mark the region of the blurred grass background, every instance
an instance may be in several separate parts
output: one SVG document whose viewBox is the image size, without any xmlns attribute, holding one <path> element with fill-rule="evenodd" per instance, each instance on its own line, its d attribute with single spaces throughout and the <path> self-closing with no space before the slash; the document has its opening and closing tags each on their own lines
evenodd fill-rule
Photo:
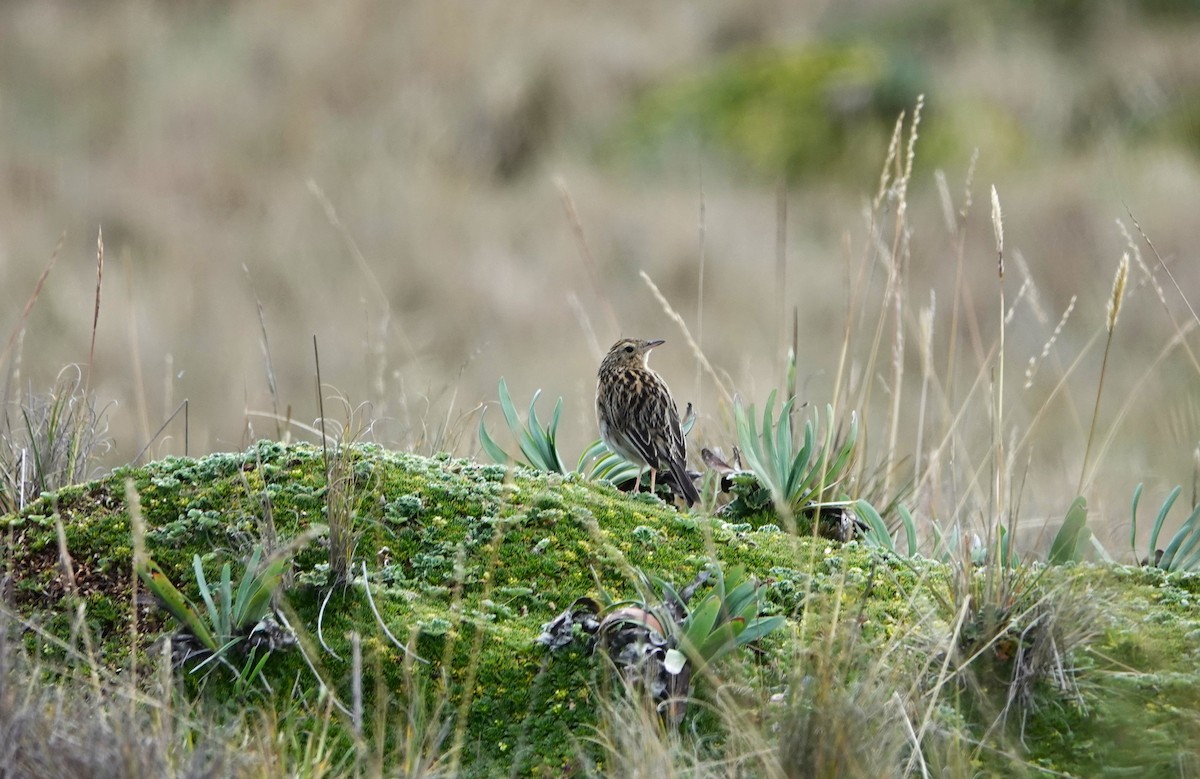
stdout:
<svg viewBox="0 0 1200 779">
<path fill-rule="evenodd" d="M 7 337 L 62 234 L 64 246 L 22 340 L 17 385 L 44 392 L 64 365 L 88 360 L 98 226 L 103 228 L 107 260 L 92 386 L 111 407 L 112 465 L 130 461 L 184 397 L 190 399 L 190 453 L 239 448 L 250 438 L 280 434 L 272 411 L 309 425 L 318 417 L 311 337 L 320 339 L 322 379 L 377 423 L 370 436 L 390 446 L 474 454 L 476 413 L 503 375 L 519 402 L 537 388 L 567 399 L 562 434 L 568 454 L 596 437 L 592 407 L 595 365 L 618 335 L 667 338 L 653 360 L 681 403 L 695 402 L 702 418 L 692 444 L 731 445 L 729 410 L 638 273 L 652 277 L 733 387 L 758 403 L 781 381 L 795 311 L 801 398 L 822 405 L 830 400 L 845 320 L 849 266 L 871 252 L 865 218 L 897 115 L 926 95 L 913 179 L 907 195 L 910 255 L 904 290 L 914 311 L 937 293 L 932 350 L 945 365 L 958 252 L 935 183 L 941 170 L 958 210 L 974 152 L 978 152 L 965 226 L 966 312 L 959 322 L 959 387 L 969 386 L 997 334 L 995 252 L 987 200 L 994 183 L 1004 206 L 1009 302 L 1016 301 L 1007 339 L 1009 434 L 1045 407 L 1025 470 L 1023 513 L 1062 518 L 1080 471 L 1102 352 L 1087 342 L 1103 328 L 1113 275 L 1136 217 L 1194 304 L 1200 301 L 1200 46 L 1200 4 L 1190 0 L 959 3 L 946 1 L 580 3 L 196 2 L 45 2 L 0 5 L 0 308 Z M 1134 483 L 1148 481 L 1148 496 L 1193 481 L 1193 450 L 1200 439 L 1199 369 L 1179 348 L 1150 368 L 1190 315 L 1169 285 L 1162 305 L 1135 265 L 1107 374 L 1099 431 L 1106 434 L 1121 404 L 1137 394 L 1100 466 L 1089 500 L 1118 535 Z M 1021 372 L 1047 341 L 1073 295 L 1077 305 L 1028 389 Z M 907 403 L 916 404 L 921 360 L 914 313 L 906 351 Z M 151 453 L 182 454 L 182 426 L 173 424 Z M 261 303 L 277 390 L 270 392 L 257 303 Z M 1083 353 L 1063 392 L 1050 395 L 1064 368 Z M 986 438 L 989 419 L 962 425 Z M 886 408 L 886 376 L 873 396 Z"/>
</svg>

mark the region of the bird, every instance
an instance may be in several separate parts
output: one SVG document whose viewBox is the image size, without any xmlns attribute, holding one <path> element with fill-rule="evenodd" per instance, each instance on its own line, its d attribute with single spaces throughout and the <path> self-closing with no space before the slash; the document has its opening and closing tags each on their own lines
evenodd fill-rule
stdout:
<svg viewBox="0 0 1200 779">
<path fill-rule="evenodd" d="M 603 359 L 599 368 L 596 396 L 596 415 L 601 438 L 612 450 L 639 467 L 639 474 L 633 490 L 638 491 L 642 470 L 649 468 L 651 476 L 650 492 L 654 492 L 658 474 L 662 472 L 662 481 L 691 506 L 699 500 L 699 493 L 686 468 L 686 448 L 677 407 L 664 380 L 646 364 L 650 351 L 666 341 L 623 338 L 614 344 Z"/>
</svg>

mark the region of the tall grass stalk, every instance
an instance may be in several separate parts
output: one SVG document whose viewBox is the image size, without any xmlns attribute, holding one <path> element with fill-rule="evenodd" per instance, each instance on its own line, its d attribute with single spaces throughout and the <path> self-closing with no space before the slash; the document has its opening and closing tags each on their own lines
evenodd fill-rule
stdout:
<svg viewBox="0 0 1200 779">
<path fill-rule="evenodd" d="M 164 421 L 156 431 L 148 439 L 132 460 L 132 464 L 137 464 L 159 438 L 170 424 L 182 413 L 183 417 L 184 442 L 183 453 L 187 457 L 189 449 L 189 429 L 188 416 L 189 400 L 185 398 Z"/>
<path fill-rule="evenodd" d="M 833 397 L 838 398 L 843 389 L 849 394 L 854 392 L 844 372 L 849 368 L 850 349 L 856 329 L 849 324 L 852 318 L 858 318 L 858 328 L 862 328 L 867 311 L 872 308 L 865 303 L 866 278 L 869 271 L 873 273 L 878 264 L 881 240 L 878 234 L 885 199 L 892 190 L 893 176 L 891 169 L 899 163 L 899 153 L 906 114 L 901 112 L 894 127 L 880 178 L 879 187 L 870 209 L 864 259 L 860 264 L 857 278 L 851 287 L 847 324 Z M 895 274 L 894 257 L 889 257 L 887 266 L 888 280 L 868 354 L 860 372 L 863 377 L 857 398 L 848 397 L 841 403 L 835 402 L 835 411 L 841 413 L 844 407 L 867 409 L 871 407 L 871 399 L 878 356 L 887 318 L 885 313 Z M 865 460 L 860 467 L 866 468 Z M 868 438 L 864 435 L 864 446 Z"/>
<path fill-rule="evenodd" d="M 1000 557 L 1001 534 L 1000 529 L 1004 520 L 1004 479 L 1005 463 L 1003 445 L 1003 403 L 1006 312 L 1004 278 L 1005 277 L 1003 215 L 997 190 L 993 184 L 991 191 L 991 213 L 997 259 L 999 305 L 999 323 L 996 374 L 993 378 L 995 404 L 993 410 L 993 461 L 992 500 L 993 518 L 989 525 L 995 536 L 989 540 L 996 544 L 996 558 Z"/>
<path fill-rule="evenodd" d="M 1129 265 L 1129 255 L 1127 251 L 1122 257 L 1113 281 L 1112 289 L 1107 309 L 1106 326 L 1107 334 L 1092 416 L 1076 494 L 1082 494 L 1086 481 L 1088 465 L 1097 423 L 1100 404 L 1115 327 L 1117 323 L 1127 280 Z"/>
<path fill-rule="evenodd" d="M 360 533 L 355 527 L 357 505 L 354 464 L 355 457 L 352 445 L 360 433 L 356 420 L 356 412 L 347 404 L 347 420 L 334 440 L 332 454 L 330 450 L 331 443 L 324 406 L 324 385 L 322 385 L 318 341 L 313 335 L 314 363 L 318 394 L 319 425 L 321 433 L 323 463 L 326 482 L 325 497 L 326 519 L 329 530 L 329 586 L 343 586 L 349 584 L 354 561 L 354 555 Z"/>
<path fill-rule="evenodd" d="M 86 619 L 86 603 L 80 594 L 72 558 L 68 546 L 61 515 L 56 506 L 53 516 L 58 547 L 59 564 L 64 591 L 68 598 L 68 602 L 75 607 L 75 619 L 72 624 L 71 633 L 72 637 L 71 644 L 78 638 L 82 641 L 88 668 L 93 685 L 98 692 L 100 687 L 99 665 L 91 633 L 91 628 Z"/>
<path fill-rule="evenodd" d="M 963 203 L 957 212 L 957 226 L 953 239 L 956 269 L 946 356 L 946 374 L 947 380 L 946 393 L 950 407 L 955 403 L 958 351 L 958 335 L 960 327 L 960 317 L 964 316 L 963 307 L 967 308 L 965 318 L 971 331 L 977 357 L 982 357 L 982 347 L 975 315 L 973 300 L 970 289 L 965 280 L 966 264 L 965 260 L 968 218 L 973 205 L 972 191 L 976 167 L 979 157 L 979 149 L 975 148 L 969 161 L 964 183 Z"/>
<path fill-rule="evenodd" d="M 243 263 L 242 268 L 254 300 L 260 329 L 260 346 L 267 388 L 271 399 L 276 440 L 287 441 L 285 437 L 290 431 L 285 419 L 280 417 L 280 398 L 270 343 L 264 307 L 255 287 L 248 266 Z"/>
<path fill-rule="evenodd" d="M 702 351 L 704 346 L 704 313 L 705 291 L 705 273 L 707 261 L 707 220 L 703 170 L 703 164 L 698 167 L 699 209 L 697 229 L 698 233 L 697 292 L 696 325 L 696 342 Z M 697 408 L 704 408 L 703 387 L 702 379 L 703 373 L 701 364 L 697 361 L 693 393 Z"/>
<path fill-rule="evenodd" d="M 915 493 L 919 496 L 924 492 L 930 513 L 936 513 L 939 497 L 944 491 L 942 486 L 943 470 L 949 471 L 952 480 L 956 469 L 937 467 L 954 459 L 952 434 L 961 420 L 964 404 L 956 406 L 957 388 L 958 336 L 964 303 L 970 315 L 967 319 L 977 347 L 977 354 L 981 352 L 970 291 L 964 280 L 968 217 L 973 203 L 972 189 L 979 152 L 977 147 L 972 153 L 965 176 L 962 206 L 956 210 L 943 175 L 938 178 L 943 213 L 955 261 L 955 279 L 951 297 L 951 314 L 947 337 L 944 385 L 938 386 L 942 421 L 942 443 L 930 451 L 929 465 L 925 473 L 915 471 L 916 486 Z"/>
<path fill-rule="evenodd" d="M 776 225 L 775 258 L 775 318 L 776 340 L 774 352 L 777 358 L 783 354 L 785 345 L 787 297 L 787 237 L 788 193 L 786 182 L 781 179 L 776 186 Z"/>
<path fill-rule="evenodd" d="M 929 306 L 920 310 L 919 321 L 921 367 L 921 384 L 916 433 L 914 448 L 915 452 L 913 469 L 914 479 L 920 481 L 922 473 L 922 458 L 925 447 L 925 426 L 930 384 L 933 378 L 933 344 L 934 320 L 936 312 L 936 295 L 931 289 Z"/>
<path fill-rule="evenodd" d="M 893 237 L 890 251 L 889 284 L 892 306 L 893 322 L 891 410 L 888 427 L 887 457 L 884 475 L 883 495 L 893 495 L 893 481 L 895 477 L 902 403 L 905 360 L 905 328 L 904 315 L 907 296 L 906 285 L 910 232 L 906 220 L 908 204 L 907 194 L 912 175 L 924 98 L 923 94 L 918 96 L 913 112 L 902 170 L 895 184 L 896 212 Z"/>
<path fill-rule="evenodd" d="M 1133 286 L 1134 291 L 1142 286 L 1148 286 L 1153 290 L 1154 294 L 1172 327 L 1173 331 L 1178 332 L 1185 327 L 1188 323 L 1181 323 L 1174 310 L 1167 302 L 1165 291 L 1152 270 L 1146 263 L 1136 241 L 1121 221 L 1117 219 L 1116 223 L 1124 238 L 1133 261 L 1142 272 L 1137 284 Z M 1182 345 L 1195 374 L 1200 375 L 1200 361 L 1190 344 L 1185 341 Z M 1192 325 L 1197 324 L 1193 318 Z"/>
<path fill-rule="evenodd" d="M 98 228 L 97 241 L 97 269 L 94 306 L 87 368 L 84 385 L 86 392 L 90 391 L 92 372 L 94 365 L 96 337 L 100 310 L 104 263 L 104 246 L 102 228 Z"/>
<path fill-rule="evenodd" d="M 1139 376 L 1138 380 L 1127 394 L 1116 414 L 1097 451 L 1096 462 L 1101 462 L 1111 446 L 1121 423 L 1144 396 L 1143 392 L 1148 384 L 1158 377 L 1157 372 L 1167 357 L 1178 348 L 1187 343 L 1187 338 L 1196 328 L 1195 322 L 1187 321 L 1162 347 L 1144 371 Z M 1095 465 L 1089 475 L 1088 484 L 1094 477 Z"/>
</svg>

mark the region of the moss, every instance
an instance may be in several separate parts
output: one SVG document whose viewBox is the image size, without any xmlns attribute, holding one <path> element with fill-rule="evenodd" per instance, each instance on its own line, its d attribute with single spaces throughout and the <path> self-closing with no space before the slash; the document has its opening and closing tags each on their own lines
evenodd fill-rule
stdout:
<svg viewBox="0 0 1200 779">
<path fill-rule="evenodd" d="M 319 673 L 344 701 L 351 699 L 349 636 L 363 636 L 365 691 L 388 690 L 394 719 L 412 704 L 414 673 L 427 699 L 444 701 L 442 716 L 462 717 L 462 758 L 468 775 L 507 775 L 515 762 L 518 775 L 559 775 L 571 769 L 597 720 L 595 696 L 606 683 L 598 661 L 576 646 L 551 655 L 533 642 L 543 625 L 582 595 L 635 597 L 635 567 L 683 585 L 714 556 L 725 565 L 741 565 L 763 581 L 770 610 L 789 616 L 792 627 L 762 642 L 761 654 L 735 656 L 722 669 L 727 678 L 744 678 L 765 697 L 786 687 L 801 641 L 813 642 L 851 624 L 869 646 L 901 641 L 913 666 L 926 659 L 911 635 L 947 627 L 955 615 L 938 613 L 947 571 L 935 562 L 887 559 L 855 541 L 845 545 L 679 512 L 648 495 L 632 497 L 582 479 L 478 465 L 451 457 L 425 458 L 363 445 L 341 455 L 352 458 L 357 566 L 366 563 L 374 609 L 358 582 L 330 593 L 317 635 L 329 556 L 320 539 L 295 557 L 296 587 L 287 595 L 299 627 L 317 656 Z M 148 551 L 178 586 L 196 596 L 188 566 L 194 553 L 214 572 L 225 560 L 243 560 L 270 520 L 281 539 L 325 523 L 324 455 L 317 447 L 263 442 L 244 452 L 193 459 L 170 458 L 44 497 L 21 515 L 0 518 L 11 534 L 15 600 L 22 613 L 65 641 L 72 635 L 74 604 L 83 599 L 94 644 L 104 661 L 118 668 L 128 655 L 132 547 L 124 484 L 129 479 L 140 493 Z M 1049 570 L 1045 581 L 1082 581 L 1112 604 L 1094 651 L 1082 656 L 1081 701 L 1057 700 L 1052 694 L 1023 724 L 1032 763 L 1092 776 L 1139 759 L 1167 767 L 1197 734 L 1200 577 L 1133 569 L 1081 566 Z M 319 706 L 313 676 L 295 652 L 277 655 L 266 668 L 281 710 Z M 54 516 L 62 519 L 76 582 L 73 590 L 60 574 Z M 227 680 L 217 673 L 195 693 L 214 706 L 231 699 Z M 142 651 L 168 627 L 159 613 L 143 612 Z M 1141 741 L 1150 756 L 1132 749 L 1120 734 L 1152 727 L 1163 735 Z M 694 728 L 718 728 L 710 707 L 696 706 Z M 383 627 L 429 663 L 414 663 L 384 634 Z M 404 728 L 387 728 L 393 742 Z"/>
</svg>

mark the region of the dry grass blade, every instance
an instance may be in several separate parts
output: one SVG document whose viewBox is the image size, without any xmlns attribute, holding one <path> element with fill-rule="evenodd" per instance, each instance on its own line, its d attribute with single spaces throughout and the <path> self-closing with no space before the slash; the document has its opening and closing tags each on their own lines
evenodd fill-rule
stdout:
<svg viewBox="0 0 1200 779">
<path fill-rule="evenodd" d="M 952 232 L 956 266 L 952 311 L 949 325 L 946 367 L 947 386 L 946 391 L 947 398 L 952 402 L 955 395 L 955 382 L 959 349 L 958 338 L 960 319 L 964 314 L 972 336 L 972 341 L 976 354 L 980 355 L 983 349 L 974 312 L 974 305 L 971 289 L 965 282 L 966 221 L 973 203 L 972 189 L 979 152 L 977 147 L 972 154 L 965 178 L 962 207 L 957 212 L 957 228 Z"/>
<path fill-rule="evenodd" d="M 320 205 L 329 223 L 335 230 L 347 248 L 381 308 L 382 323 L 380 328 L 385 332 L 392 332 L 398 336 L 409 359 L 416 361 L 417 353 L 406 331 L 400 327 L 392 315 L 391 302 L 387 296 L 386 289 L 371 266 L 349 229 L 340 217 L 332 201 L 316 181 L 310 178 L 306 183 L 309 191 Z M 392 327 L 393 323 L 397 323 L 396 327 Z"/>
<path fill-rule="evenodd" d="M 187 414 L 189 401 L 185 398 L 167 418 L 147 441 L 132 460 L 132 464 L 137 464 L 153 444 L 161 436 L 163 432 L 178 415 L 183 411 L 185 420 L 184 431 L 184 455 L 187 456 L 188 449 Z"/>
<path fill-rule="evenodd" d="M 1001 536 L 1000 529 L 1006 509 L 1005 498 L 1005 460 L 1003 440 L 1004 400 L 1004 367 L 1005 359 L 1006 309 L 1004 279 L 1004 235 L 1002 210 L 997 190 L 994 184 L 991 189 L 991 214 L 997 257 L 999 307 L 998 345 L 994 391 L 993 425 L 992 430 L 994 451 L 992 464 L 993 476 L 991 483 L 992 490 L 993 522 L 988 524 L 988 532 L 992 534 L 989 540 L 999 546 Z"/>
<path fill-rule="evenodd" d="M 102 228 L 98 228 L 97 241 L 97 271 L 94 306 L 88 362 L 85 383 L 85 390 L 91 386 L 91 378 L 94 361 L 96 338 L 100 308 L 104 263 L 104 246 Z"/>
<path fill-rule="evenodd" d="M 909 249 L 909 231 L 906 220 L 908 202 L 907 195 L 916 154 L 916 145 L 924 101 L 924 94 L 918 96 L 913 113 L 902 173 L 895 185 L 896 215 L 891 252 L 892 263 L 889 267 L 889 290 L 887 294 L 891 296 L 893 317 L 892 374 L 891 408 L 888 428 L 887 457 L 884 475 L 883 495 L 892 495 L 901 418 L 903 378 L 905 359 L 904 315 L 906 299 L 906 278 Z"/>
<path fill-rule="evenodd" d="M 91 634 L 91 629 L 86 620 L 86 603 L 81 599 L 73 561 L 69 550 L 62 518 L 56 507 L 53 517 L 58 545 L 59 563 L 65 591 L 76 604 L 76 619 L 72 626 L 72 644 L 76 635 L 82 640 L 87 660 L 87 665 L 93 686 L 99 692 L 101 683 L 98 660 Z"/>
<path fill-rule="evenodd" d="M 698 233 L 698 252 L 696 334 L 696 341 L 702 349 L 704 341 L 704 331 L 705 273 L 707 261 L 707 220 L 703 170 L 702 164 L 698 173 L 699 197 Z M 703 406 L 703 396 L 701 384 L 702 367 L 698 363 L 696 369 L 695 386 L 696 402 L 698 406 Z"/>
<path fill-rule="evenodd" d="M 1200 316 L 1192 306 L 1190 302 L 1168 266 L 1152 242 L 1143 230 L 1139 222 L 1127 209 L 1130 217 L 1139 233 L 1150 248 L 1159 264 L 1168 277 L 1183 301 L 1195 322 L 1200 326 Z"/>
<path fill-rule="evenodd" d="M 921 309 L 919 316 L 920 348 L 922 377 L 915 444 L 915 455 L 913 473 L 919 480 L 922 472 L 922 457 L 924 449 L 924 432 L 929 388 L 933 375 L 933 335 L 936 310 L 936 295 L 931 289 L 929 306 Z"/>
<path fill-rule="evenodd" d="M 669 302 L 645 271 L 639 271 L 640 275 L 664 311 L 679 327 L 694 355 L 700 364 L 708 374 L 720 392 L 727 406 L 732 407 L 733 397 L 691 334 L 681 315 L 676 312 Z"/>
<path fill-rule="evenodd" d="M 298 639 L 296 645 L 305 664 L 316 679 L 318 688 L 325 699 L 348 719 L 352 718 L 352 710 L 339 699 L 336 692 L 338 685 L 327 681 L 315 658 L 319 658 L 319 654 L 312 645 L 311 640 L 305 631 L 297 629 L 293 626 L 301 621 L 285 598 L 278 602 L 276 613 L 283 627 Z"/>
</svg>

